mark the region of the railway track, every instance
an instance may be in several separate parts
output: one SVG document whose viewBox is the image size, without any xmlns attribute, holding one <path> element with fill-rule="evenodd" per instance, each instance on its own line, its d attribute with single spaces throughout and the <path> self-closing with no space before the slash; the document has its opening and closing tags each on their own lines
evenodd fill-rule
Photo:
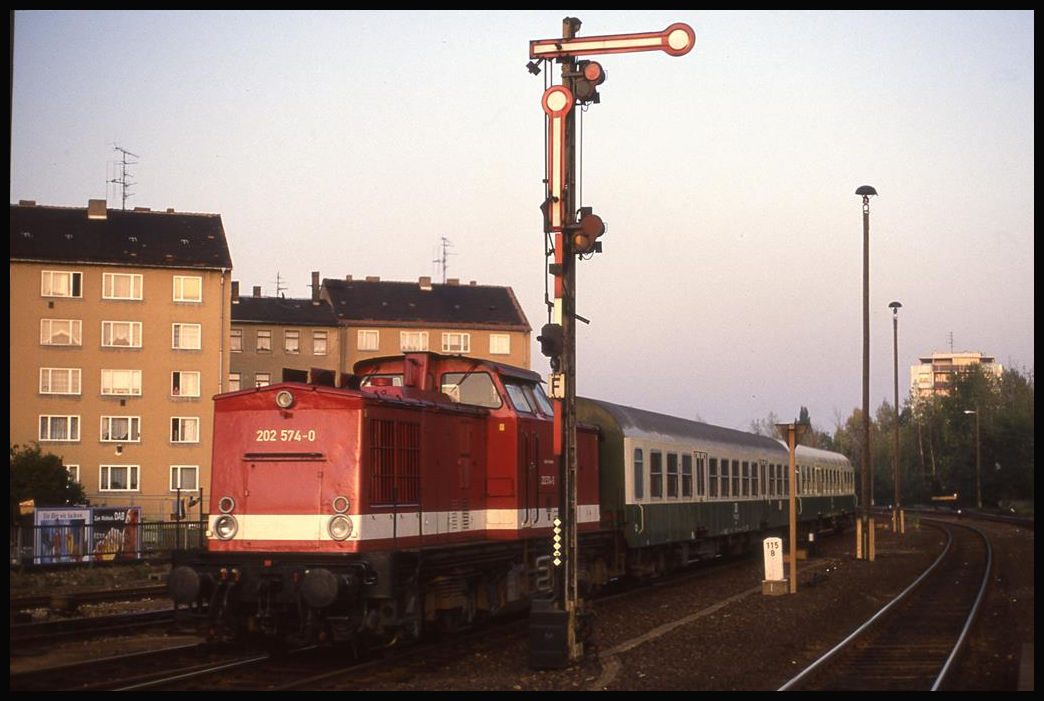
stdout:
<svg viewBox="0 0 1044 701">
<path fill-rule="evenodd" d="M 847 638 L 781 687 L 780 690 L 938 690 L 952 670 L 983 599 L 990 576 L 992 553 L 989 538 L 972 525 L 924 519 L 947 534 L 947 544 L 941 555 L 916 581 Z"/>
</svg>

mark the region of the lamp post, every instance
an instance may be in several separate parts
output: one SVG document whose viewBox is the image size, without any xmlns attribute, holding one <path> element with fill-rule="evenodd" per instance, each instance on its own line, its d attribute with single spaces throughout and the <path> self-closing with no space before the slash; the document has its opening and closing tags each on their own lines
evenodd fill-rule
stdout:
<svg viewBox="0 0 1044 701">
<path fill-rule="evenodd" d="M 874 187 L 865 185 L 858 188 L 854 194 L 862 197 L 863 227 L 863 366 L 862 389 L 863 430 L 862 453 L 862 504 L 860 521 L 857 528 L 857 541 L 856 554 L 857 559 L 873 560 L 873 520 L 870 510 L 871 499 L 870 454 L 869 385 L 869 336 L 870 332 L 869 313 L 869 198 L 878 194 Z"/>
<path fill-rule="evenodd" d="M 776 425 L 780 434 L 786 441 L 788 446 L 789 462 L 787 487 L 788 491 L 788 501 L 789 541 L 788 545 L 789 557 L 789 591 L 792 595 L 797 593 L 797 535 L 796 512 L 796 476 L 797 472 L 796 459 L 796 448 L 809 425 L 800 423 L 780 423 Z"/>
<path fill-rule="evenodd" d="M 964 410 L 964 415 L 975 414 L 976 452 L 976 464 L 975 479 L 976 501 L 976 507 L 981 510 L 982 506 L 981 491 L 981 450 L 979 410 L 977 402 L 975 410 Z"/>
<path fill-rule="evenodd" d="M 889 305 L 893 312 L 893 348 L 894 382 L 895 412 L 894 441 L 895 452 L 894 457 L 894 497 L 892 517 L 893 533 L 904 534 L 903 516 L 901 506 L 901 479 L 899 451 L 900 447 L 899 422 L 898 367 L 898 345 L 897 338 L 898 310 L 903 305 L 897 301 L 893 301 Z"/>
</svg>

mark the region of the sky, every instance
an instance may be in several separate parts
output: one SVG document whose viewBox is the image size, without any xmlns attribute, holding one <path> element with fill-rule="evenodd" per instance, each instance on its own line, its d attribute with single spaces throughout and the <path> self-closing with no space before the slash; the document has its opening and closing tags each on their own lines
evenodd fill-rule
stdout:
<svg viewBox="0 0 1044 701">
<path fill-rule="evenodd" d="M 1034 14 L 1030 11 L 482 11 L 17 11 L 13 46 L 10 199 L 84 208 L 90 198 L 106 198 L 113 207 L 141 207 L 221 214 L 240 288 L 307 298 L 312 270 L 328 278 L 379 276 L 384 280 L 457 279 L 512 288 L 533 328 L 533 369 L 549 372 L 535 339 L 547 317 L 542 203 L 545 153 L 542 93 L 561 78 L 557 65 L 534 76 L 526 68 L 531 40 L 561 38 L 563 17 L 581 19 L 578 37 L 656 31 L 683 21 L 696 31 L 696 48 L 680 58 L 656 51 L 597 57 L 607 74 L 598 103 L 581 112 L 581 200 L 607 222 L 602 253 L 578 263 L 577 313 L 591 322 L 577 328 L 578 394 L 740 429 L 773 416 L 787 422 L 807 406 L 814 426 L 830 432 L 862 405 L 863 219 L 858 187 L 871 184 L 879 194 L 870 200 L 870 407 L 894 403 L 892 301 L 902 302 L 898 318 L 900 402 L 907 396 L 910 366 L 934 352 L 978 351 L 1026 374 L 1034 371 Z M 130 153 L 125 178 L 119 148 Z"/>
</svg>

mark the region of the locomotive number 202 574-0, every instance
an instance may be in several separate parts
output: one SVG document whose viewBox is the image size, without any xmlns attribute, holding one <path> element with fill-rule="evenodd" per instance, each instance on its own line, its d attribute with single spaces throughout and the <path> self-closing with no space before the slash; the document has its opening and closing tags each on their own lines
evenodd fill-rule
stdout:
<svg viewBox="0 0 1044 701">
<path fill-rule="evenodd" d="M 317 432 L 313 429 L 306 430 L 294 429 L 256 429 L 256 436 L 255 440 L 258 442 L 300 442 L 305 441 L 312 442 L 316 440 Z"/>
</svg>

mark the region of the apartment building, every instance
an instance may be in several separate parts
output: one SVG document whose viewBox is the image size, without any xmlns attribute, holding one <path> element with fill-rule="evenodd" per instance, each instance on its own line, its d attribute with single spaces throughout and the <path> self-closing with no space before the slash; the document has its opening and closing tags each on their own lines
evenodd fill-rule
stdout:
<svg viewBox="0 0 1044 701">
<path fill-rule="evenodd" d="M 169 519 L 176 495 L 193 496 L 209 483 L 213 413 L 212 395 L 228 390 L 231 267 L 232 263 L 220 215 L 165 211 L 108 209 L 104 200 L 91 200 L 86 208 L 41 206 L 27 200 L 10 206 L 10 444 L 39 442 L 43 451 L 57 454 L 95 506 L 142 506 L 143 519 Z"/>
<path fill-rule="evenodd" d="M 443 284 L 432 283 L 431 277 L 422 277 L 416 282 L 383 281 L 376 276 L 358 280 L 348 276 L 344 279 L 323 279 L 320 296 L 329 303 L 344 333 L 338 370 L 349 373 L 358 360 L 411 351 L 425 351 L 473 356 L 524 368 L 530 368 L 530 326 L 510 287 L 468 284 L 452 278 Z"/>
<path fill-rule="evenodd" d="M 993 356 L 986 356 L 979 352 L 935 352 L 929 356 L 919 357 L 919 364 L 912 365 L 910 370 L 911 390 L 914 397 L 919 398 L 937 395 L 947 395 L 954 376 L 967 371 L 972 367 L 981 366 L 984 372 L 999 378 L 1003 371 L 1002 367 Z"/>
<path fill-rule="evenodd" d="M 254 287 L 252 296 L 239 296 L 237 282 L 233 282 L 231 318 L 229 391 L 265 386 L 288 379 L 304 379 L 312 369 L 339 371 L 343 331 L 328 302 L 320 298 L 318 273 L 313 273 L 312 298 L 262 297 L 260 287 Z"/>
</svg>

